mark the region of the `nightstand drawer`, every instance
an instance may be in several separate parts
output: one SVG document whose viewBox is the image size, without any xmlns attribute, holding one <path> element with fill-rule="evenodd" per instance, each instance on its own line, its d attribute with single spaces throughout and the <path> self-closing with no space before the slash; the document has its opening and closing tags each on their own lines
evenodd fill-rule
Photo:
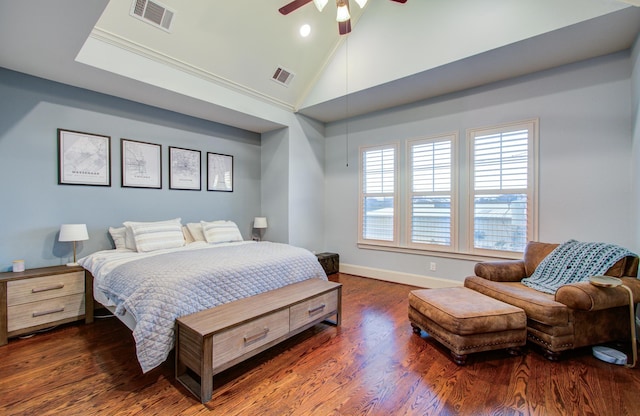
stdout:
<svg viewBox="0 0 640 416">
<path fill-rule="evenodd" d="M 72 272 L 56 275 L 20 280 L 16 280 L 7 282 L 7 303 L 9 307 L 22 304 L 76 294 L 84 293 L 84 272 Z"/>
<path fill-rule="evenodd" d="M 288 319 L 289 309 L 284 309 L 238 326 L 218 333 L 213 336 L 213 368 L 226 363 L 246 353 L 285 335 L 289 332 Z"/>
<path fill-rule="evenodd" d="M 315 320 L 324 315 L 336 312 L 338 307 L 338 294 L 337 290 L 332 290 L 332 291 L 315 297 L 295 305 L 290 308 L 290 329 L 293 330 L 301 327 Z"/>
<path fill-rule="evenodd" d="M 84 293 L 80 293 L 42 301 L 16 305 L 7 307 L 8 327 L 9 334 L 14 331 L 62 320 L 81 316 L 85 314 Z"/>
</svg>

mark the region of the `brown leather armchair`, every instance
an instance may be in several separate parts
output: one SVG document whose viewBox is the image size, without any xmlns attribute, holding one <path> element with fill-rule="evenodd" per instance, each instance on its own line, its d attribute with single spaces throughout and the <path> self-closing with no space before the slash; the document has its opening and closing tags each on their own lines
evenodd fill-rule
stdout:
<svg viewBox="0 0 640 416">
<path fill-rule="evenodd" d="M 475 276 L 466 277 L 464 286 L 523 309 L 527 316 L 527 337 L 529 341 L 542 347 L 548 360 L 557 360 L 563 351 L 586 346 L 614 341 L 629 341 L 631 332 L 629 319 L 629 294 L 623 287 L 597 287 L 587 282 L 572 283 L 560 287 L 554 295 L 543 293 L 522 284 L 520 280 L 531 275 L 537 266 L 558 244 L 531 242 L 527 245 L 522 260 L 486 262 L 477 263 L 474 270 Z M 640 302 L 640 280 L 636 278 L 638 270 L 638 257 L 630 256 L 620 260 L 604 274 L 621 278 L 624 284 L 632 289 L 635 303 Z"/>
</svg>

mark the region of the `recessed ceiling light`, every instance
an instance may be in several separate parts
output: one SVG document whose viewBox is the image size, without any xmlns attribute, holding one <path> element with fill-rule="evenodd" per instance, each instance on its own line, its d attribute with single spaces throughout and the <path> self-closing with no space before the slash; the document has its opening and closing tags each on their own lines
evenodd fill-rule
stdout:
<svg viewBox="0 0 640 416">
<path fill-rule="evenodd" d="M 304 37 L 310 36 L 309 35 L 311 31 L 311 28 L 309 24 L 305 24 L 301 26 L 299 31 L 301 36 Z"/>
</svg>

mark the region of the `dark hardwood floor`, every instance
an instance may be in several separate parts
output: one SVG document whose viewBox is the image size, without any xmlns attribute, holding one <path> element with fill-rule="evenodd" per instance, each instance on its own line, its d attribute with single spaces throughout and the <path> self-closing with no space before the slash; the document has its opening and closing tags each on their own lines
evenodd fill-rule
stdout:
<svg viewBox="0 0 640 416">
<path fill-rule="evenodd" d="M 449 359 L 447 351 L 424 334 L 414 335 L 407 319 L 407 295 L 412 287 L 341 274 L 334 279 L 343 283 L 343 318 L 341 328 L 321 324 L 262 354 L 215 377 L 213 399 L 203 405 L 174 380 L 172 355 L 161 367 L 142 375 L 136 357 L 131 332 L 115 318 L 99 319 L 92 325 L 71 324 L 25 339 L 14 339 L 0 349 L 0 415 L 129 415 L 190 415 L 205 414 L 228 415 L 617 415 L 640 415 L 640 371 L 604 363 L 593 358 L 588 349 L 575 352 L 560 362 L 548 362 L 534 348 L 518 358 L 501 351 L 473 355 L 466 367 L 458 367 Z"/>
</svg>

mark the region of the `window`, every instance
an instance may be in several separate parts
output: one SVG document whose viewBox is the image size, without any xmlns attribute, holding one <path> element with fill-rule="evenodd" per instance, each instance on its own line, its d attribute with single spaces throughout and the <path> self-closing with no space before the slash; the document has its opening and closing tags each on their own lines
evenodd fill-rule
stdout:
<svg viewBox="0 0 640 416">
<path fill-rule="evenodd" d="M 482 256 L 509 258 L 520 258 L 528 241 L 537 239 L 537 163 L 538 119 L 533 119 L 508 124 L 467 130 L 464 146 L 457 146 L 461 139 L 456 132 L 437 136 L 403 141 L 404 151 L 399 155 L 400 143 L 360 147 L 359 222 L 358 245 L 364 248 L 414 253 L 428 252 L 445 256 L 464 258 Z"/>
<path fill-rule="evenodd" d="M 469 130 L 468 135 L 470 153 L 471 193 L 469 213 L 473 234 L 470 238 L 473 252 L 491 251 L 508 252 L 522 252 L 528 240 L 534 239 L 535 197 L 535 157 L 537 146 L 537 119 L 526 122 L 502 126 L 495 128 Z"/>
<path fill-rule="evenodd" d="M 453 164 L 454 146 L 458 135 L 453 134 L 430 139 L 408 141 L 407 170 L 408 184 L 408 237 L 409 245 L 418 248 L 440 250 L 452 250 L 455 246 L 455 224 L 454 209 L 456 202 L 454 187 L 454 173 Z"/>
<path fill-rule="evenodd" d="M 397 211 L 397 144 L 381 146 L 361 148 L 360 155 L 360 170 L 361 174 L 360 187 L 360 222 L 359 242 L 365 242 L 369 244 L 375 244 L 396 245 L 398 240 Z"/>
</svg>

